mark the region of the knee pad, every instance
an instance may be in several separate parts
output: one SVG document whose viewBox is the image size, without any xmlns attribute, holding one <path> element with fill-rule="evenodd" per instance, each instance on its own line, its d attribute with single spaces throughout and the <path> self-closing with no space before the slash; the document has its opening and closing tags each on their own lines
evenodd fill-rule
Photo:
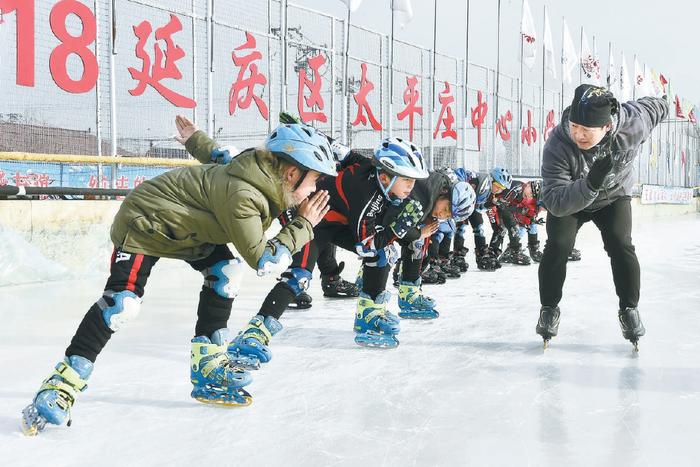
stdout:
<svg viewBox="0 0 700 467">
<path fill-rule="evenodd" d="M 528 233 L 532 235 L 536 235 L 538 233 L 538 229 L 537 224 L 533 222 L 534 223 L 529 224 L 527 228 Z"/>
<path fill-rule="evenodd" d="M 303 292 L 309 288 L 312 277 L 312 273 L 304 268 L 290 268 L 282 274 L 281 280 L 291 289 L 295 296 L 299 296 Z"/>
<path fill-rule="evenodd" d="M 484 229 L 483 224 L 479 224 L 479 225 L 473 228 L 473 232 L 474 236 L 485 237 Z"/>
<path fill-rule="evenodd" d="M 466 240 L 467 226 L 466 224 L 462 224 L 460 225 L 459 225 L 456 232 L 458 236 Z"/>
<path fill-rule="evenodd" d="M 441 243 L 445 236 L 446 235 L 442 232 L 437 232 L 434 237 L 436 242 L 439 243 Z"/>
<path fill-rule="evenodd" d="M 102 313 L 102 317 L 105 323 L 112 331 L 116 332 L 124 325 L 136 317 L 139 313 L 142 301 L 133 291 L 124 291 L 116 292 L 107 290 L 97 303 Z"/>
<path fill-rule="evenodd" d="M 245 268 L 240 258 L 236 258 L 228 260 L 222 260 L 216 263 L 212 266 L 201 271 L 204 277 L 204 285 L 215 291 L 218 296 L 229 299 L 235 299 L 239 292 Z"/>
</svg>

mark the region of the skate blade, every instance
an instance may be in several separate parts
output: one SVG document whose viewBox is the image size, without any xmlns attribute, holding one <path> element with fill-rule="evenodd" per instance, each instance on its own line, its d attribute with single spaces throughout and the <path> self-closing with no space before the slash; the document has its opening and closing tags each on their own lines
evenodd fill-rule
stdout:
<svg viewBox="0 0 700 467">
<path fill-rule="evenodd" d="M 549 347 L 549 343 L 550 339 L 543 339 L 543 350 L 547 350 Z"/>
<path fill-rule="evenodd" d="M 231 393 L 216 389 L 204 388 L 194 388 L 190 396 L 199 402 L 210 405 L 218 405 L 224 407 L 244 407 L 252 404 L 252 396 L 246 391 L 240 388 Z"/>
<path fill-rule="evenodd" d="M 636 353 L 639 353 L 639 346 L 638 341 L 631 341 L 633 346 L 633 348 Z"/>
<path fill-rule="evenodd" d="M 24 435 L 29 437 L 36 436 L 39 432 L 43 430 L 46 424 L 46 420 L 37 413 L 33 405 L 28 405 L 22 412 L 22 417 L 20 426 Z"/>
<path fill-rule="evenodd" d="M 431 312 L 422 311 L 414 310 L 408 310 L 404 311 L 400 311 L 398 314 L 401 319 L 425 320 L 430 320 L 435 319 L 439 317 L 439 312 L 435 310 Z"/>
<path fill-rule="evenodd" d="M 355 338 L 355 343 L 363 347 L 372 348 L 376 348 L 389 349 L 398 347 L 399 343 L 398 339 L 396 337 L 389 335 L 358 334 Z"/>
<path fill-rule="evenodd" d="M 195 396 L 194 399 L 201 403 L 209 405 L 213 405 L 230 408 L 242 407 L 246 407 L 252 404 L 252 396 L 243 397 L 242 401 L 219 399 L 210 399 L 205 397 L 199 396 Z"/>
</svg>

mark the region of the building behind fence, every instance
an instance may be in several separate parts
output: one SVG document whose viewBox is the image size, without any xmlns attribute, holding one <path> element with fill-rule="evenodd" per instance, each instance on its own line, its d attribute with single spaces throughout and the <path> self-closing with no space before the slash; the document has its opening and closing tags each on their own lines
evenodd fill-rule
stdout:
<svg viewBox="0 0 700 467">
<path fill-rule="evenodd" d="M 410 119 L 414 119 L 412 140 L 422 147 L 432 166 L 462 166 L 482 172 L 498 164 L 521 176 L 539 176 L 546 121 L 558 123 L 563 105 L 570 101 L 574 90 L 555 81 L 545 89 L 539 84 L 525 83 L 492 69 L 395 39 L 391 49 L 390 37 L 352 24 L 348 30 L 346 20 L 280 0 L 219 0 L 213 1 L 113 0 L 35 0 L 33 12 L 26 8 L 5 14 L 0 29 L 0 75 L 0 153 L 73 154 L 103 156 L 187 157 L 173 138 L 175 114 L 186 115 L 221 144 L 230 144 L 242 149 L 260 144 L 275 125 L 279 111 L 318 113 L 310 124 L 358 149 L 370 151 L 383 136 L 410 137 Z M 688 121 L 672 118 L 655 129 L 637 161 L 637 181 L 641 183 L 692 187 L 698 185 L 699 129 Z M 32 13 L 34 17 L 34 83 L 27 83 L 27 28 L 17 28 Z M 17 167 L 0 161 L 0 184 L 26 183 L 27 178 Z M 98 184 L 105 172 L 112 187 L 119 178 L 119 166 L 107 171 L 95 163 Z M 366 95 L 365 122 L 358 115 L 358 101 L 370 82 L 373 87 Z M 94 55 L 99 71 L 90 83 L 89 55 Z M 21 170 L 41 171 L 41 164 L 24 163 Z M 314 99 L 311 88 L 320 82 L 319 93 Z M 251 87 L 240 86 L 255 76 Z M 415 111 L 405 113 L 412 102 Z"/>
</svg>

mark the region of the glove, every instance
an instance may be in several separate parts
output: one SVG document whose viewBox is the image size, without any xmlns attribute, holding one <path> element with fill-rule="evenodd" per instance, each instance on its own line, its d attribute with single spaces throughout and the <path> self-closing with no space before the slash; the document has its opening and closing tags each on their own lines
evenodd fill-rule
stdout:
<svg viewBox="0 0 700 467">
<path fill-rule="evenodd" d="M 267 243 L 262 255 L 257 264 L 257 276 L 264 276 L 274 273 L 278 273 L 287 269 L 291 264 L 292 260 L 290 251 L 282 244 L 276 240 L 270 240 Z"/>
<path fill-rule="evenodd" d="M 409 200 L 393 222 L 389 226 L 392 231 L 398 238 L 402 238 L 407 234 L 409 229 L 418 225 L 424 214 L 423 211 L 422 206 L 417 200 Z"/>
<path fill-rule="evenodd" d="M 355 248 L 358 255 L 364 258 L 377 258 L 373 261 L 369 261 L 365 264 L 372 267 L 383 267 L 389 264 L 393 265 L 397 262 L 399 255 L 398 251 L 394 245 L 392 244 L 380 249 L 376 249 L 373 241 L 373 237 L 368 237 L 355 245 Z"/>
<path fill-rule="evenodd" d="M 376 261 L 369 261 L 365 263 L 367 266 L 381 268 L 388 266 L 393 266 L 398 260 L 400 256 L 398 250 L 393 243 L 377 251 Z"/>
<path fill-rule="evenodd" d="M 545 219 L 543 218 L 534 218 L 531 223 L 534 224 L 541 225 L 545 224 Z"/>
<path fill-rule="evenodd" d="M 596 160 L 592 165 L 587 176 L 586 181 L 589 188 L 594 191 L 599 191 L 602 187 L 605 177 L 611 172 L 613 165 L 613 161 L 611 156 L 607 155 Z"/>
<path fill-rule="evenodd" d="M 228 164 L 232 161 L 234 156 L 229 153 L 231 152 L 227 149 L 220 149 L 218 148 L 213 150 L 210 157 L 212 162 L 217 164 L 224 165 Z"/>
</svg>

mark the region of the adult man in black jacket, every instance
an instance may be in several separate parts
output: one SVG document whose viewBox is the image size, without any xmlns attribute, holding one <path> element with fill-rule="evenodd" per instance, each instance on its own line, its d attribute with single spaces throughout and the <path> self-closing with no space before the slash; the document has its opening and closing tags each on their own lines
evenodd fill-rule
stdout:
<svg viewBox="0 0 700 467">
<path fill-rule="evenodd" d="M 601 232 L 605 250 L 610 258 L 616 291 L 619 298 L 619 320 L 624 338 L 630 340 L 637 350 L 637 342 L 645 332 L 637 309 L 640 287 L 640 269 L 631 237 L 631 211 L 630 196 L 634 179 L 633 162 L 642 144 L 650 135 L 654 127 L 668 115 L 668 102 L 664 99 L 647 97 L 621 104 L 604 88 L 584 84 L 577 88 L 571 106 L 564 111 L 561 121 L 544 147 L 542 168 L 543 184 L 543 201 L 548 213 L 546 226 L 548 237 L 539 269 L 539 284 L 541 307 L 536 332 L 542 336 L 546 347 L 550 338 L 557 335 L 560 314 L 559 303 L 566 274 L 567 257 L 573 246 L 579 227 L 588 220 L 593 221 Z"/>
</svg>

